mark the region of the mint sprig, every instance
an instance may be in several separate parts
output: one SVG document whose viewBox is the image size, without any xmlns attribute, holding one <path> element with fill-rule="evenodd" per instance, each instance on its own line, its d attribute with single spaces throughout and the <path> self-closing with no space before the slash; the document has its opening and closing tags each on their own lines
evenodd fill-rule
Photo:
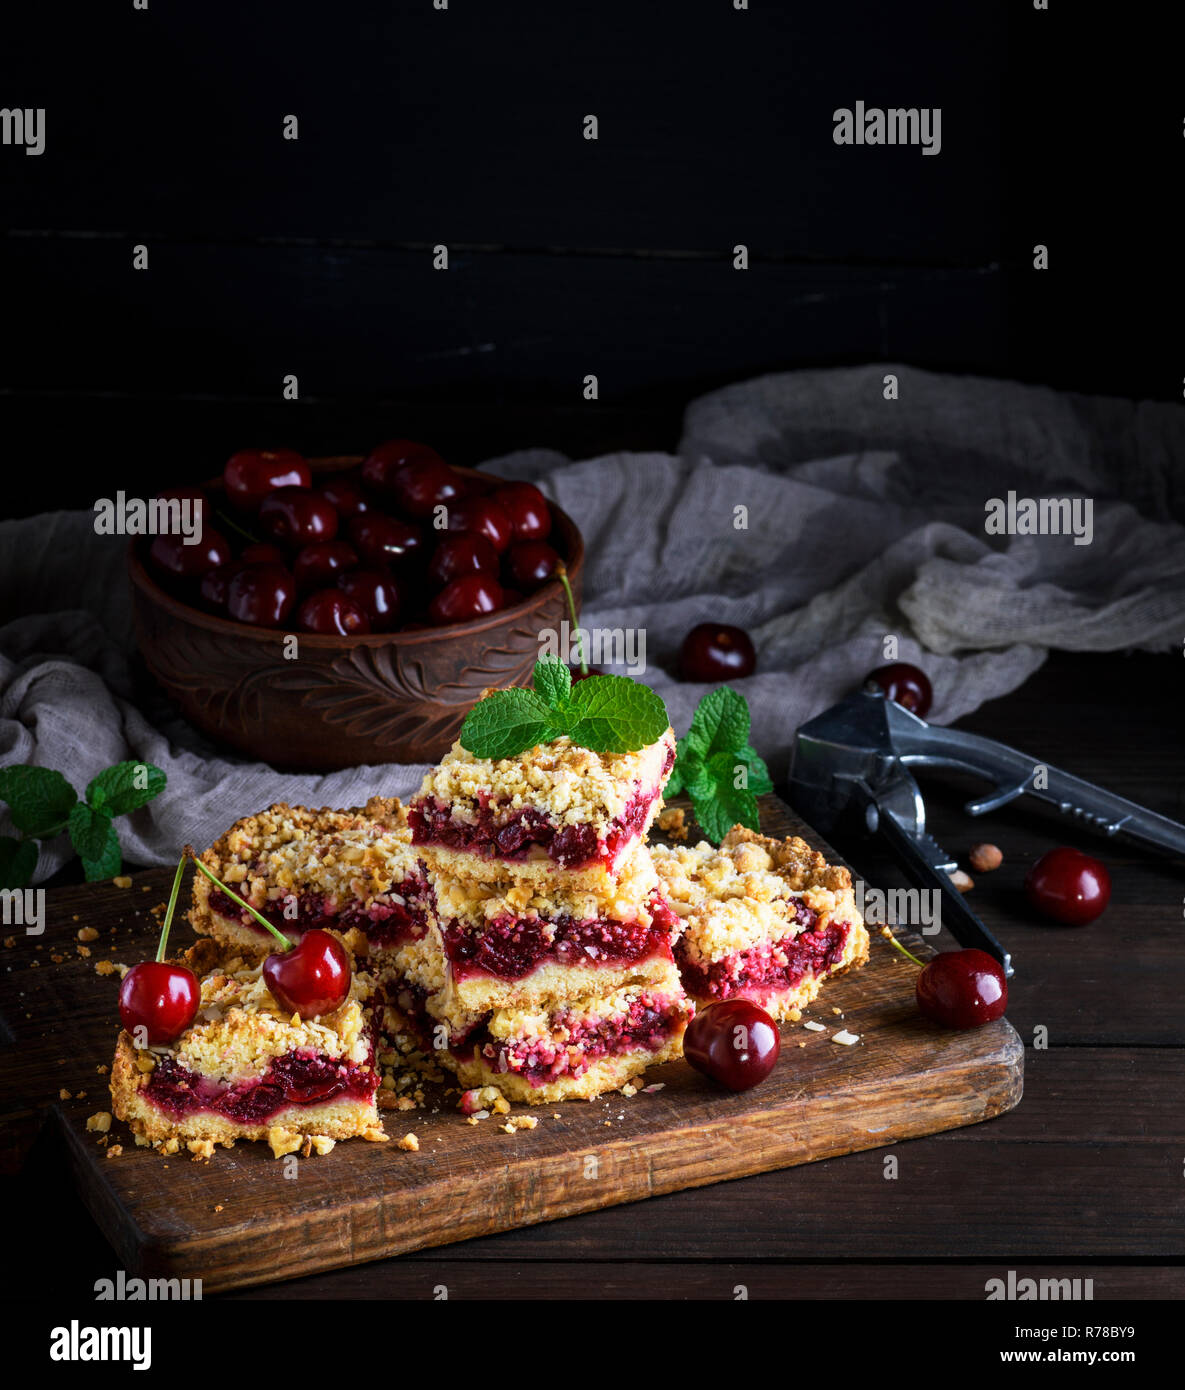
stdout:
<svg viewBox="0 0 1185 1390">
<path fill-rule="evenodd" d="M 87 882 L 118 876 L 121 868 L 121 852 L 113 818 L 139 808 L 158 795 L 166 784 L 166 773 L 149 764 L 126 760 L 99 773 L 88 786 L 82 800 L 65 777 L 54 769 L 23 765 L 0 768 L 0 800 L 8 803 L 10 816 L 20 836 L 0 836 L 0 888 L 23 888 L 30 883 L 39 858 L 34 840 L 50 840 L 66 831 L 81 860 Z"/>
<path fill-rule="evenodd" d="M 473 707 L 459 733 L 461 745 L 478 758 L 505 759 L 563 736 L 591 751 L 613 753 L 636 751 L 658 740 L 670 725 L 664 703 L 653 690 L 626 677 L 608 675 L 592 676 L 573 684 L 567 665 L 552 657 L 535 663 L 532 690 L 519 688 L 491 693 Z"/>
<path fill-rule="evenodd" d="M 706 694 L 698 705 L 686 735 L 678 741 L 676 763 L 664 792 L 668 798 L 684 791 L 692 801 L 697 821 L 709 839 L 718 844 L 735 824 L 740 824 L 757 831 L 760 827 L 757 797 L 774 790 L 767 766 L 749 743 L 750 715 L 746 699 L 725 685 Z"/>
</svg>

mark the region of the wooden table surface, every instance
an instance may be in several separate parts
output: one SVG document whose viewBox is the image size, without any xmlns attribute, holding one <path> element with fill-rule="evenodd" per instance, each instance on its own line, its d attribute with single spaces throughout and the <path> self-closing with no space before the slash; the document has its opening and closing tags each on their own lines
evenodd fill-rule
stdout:
<svg viewBox="0 0 1185 1390">
<path fill-rule="evenodd" d="M 1185 867 L 1091 838 L 1038 806 L 1012 805 L 976 823 L 961 810 L 974 784 L 956 774 L 927 774 L 922 783 L 936 839 L 963 862 L 971 845 L 984 838 L 1001 846 L 1005 864 L 978 881 L 972 900 L 986 922 L 1011 949 L 1016 967 L 1008 1014 L 1026 1045 L 1024 1100 L 1015 1110 L 988 1123 L 894 1146 L 898 1176 L 887 1178 L 884 1149 L 664 1197 L 237 1295 L 246 1298 L 434 1298 L 444 1285 L 450 1297 L 733 1297 L 738 1286 L 759 1297 L 984 1297 L 985 1281 L 1013 1270 L 1060 1278 L 1093 1277 L 1095 1298 L 1179 1297 L 1185 1294 L 1185 1005 Z M 1179 657 L 1058 655 L 1017 692 L 978 710 L 962 726 L 1007 742 L 1179 820 L 1185 820 L 1184 664 Z M 1020 885 L 1033 859 L 1057 842 L 1101 850 L 1114 879 L 1112 905 L 1097 923 L 1078 929 L 1042 925 L 1024 904 Z M 85 1287 L 117 1266 L 113 1254 L 72 1192 L 52 1135 L 43 1135 L 20 1181 L 31 1203 L 70 1225 L 70 1259 L 63 1268 L 59 1251 L 35 1256 L 62 1288 Z M 867 879 L 905 886 L 891 860 L 866 843 L 840 839 L 837 846 Z"/>
</svg>

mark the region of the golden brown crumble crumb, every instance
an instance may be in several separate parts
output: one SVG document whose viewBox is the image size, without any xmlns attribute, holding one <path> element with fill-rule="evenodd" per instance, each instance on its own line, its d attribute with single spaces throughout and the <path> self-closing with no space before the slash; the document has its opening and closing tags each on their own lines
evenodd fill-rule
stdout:
<svg viewBox="0 0 1185 1390">
<path fill-rule="evenodd" d="M 98 939 L 99 934 L 98 930 L 91 926 L 87 926 L 79 929 L 77 936 L 78 940 L 85 943 L 88 943 Z"/>
<path fill-rule="evenodd" d="M 300 1149 L 302 1140 L 299 1133 L 277 1126 L 272 1126 L 267 1133 L 267 1141 L 276 1159 Z"/>
<path fill-rule="evenodd" d="M 119 875 L 112 879 L 113 885 L 121 889 L 126 889 L 132 887 L 132 880 L 130 876 L 126 875 Z"/>
<path fill-rule="evenodd" d="M 419 1151 L 420 1146 L 418 1138 L 413 1132 L 409 1132 L 402 1137 L 398 1142 L 398 1148 L 405 1151 L 415 1152 Z"/>
<path fill-rule="evenodd" d="M 104 959 L 96 962 L 95 967 L 96 973 L 102 976 L 108 976 L 117 973 L 117 967 L 115 963 Z"/>
<path fill-rule="evenodd" d="M 675 841 L 684 841 L 688 840 L 689 828 L 686 823 L 686 814 L 684 809 L 679 807 L 666 807 L 658 816 L 656 823 L 659 830 Z"/>
<path fill-rule="evenodd" d="M 108 1159 L 122 1155 L 123 1150 L 121 1145 L 110 1145 L 106 1151 L 106 1156 Z"/>
<path fill-rule="evenodd" d="M 195 1139 L 188 1141 L 186 1148 L 193 1156 L 192 1162 L 208 1161 L 213 1156 L 214 1144 L 212 1140 L 206 1139 Z"/>
<path fill-rule="evenodd" d="M 70 1091 L 64 1088 L 59 1088 L 59 1100 L 66 1101 L 73 1099 L 73 1097 Z"/>
<path fill-rule="evenodd" d="M 86 1129 L 91 1132 L 107 1133 L 111 1127 L 112 1117 L 111 1112 L 101 1111 L 89 1116 L 86 1122 Z"/>
</svg>

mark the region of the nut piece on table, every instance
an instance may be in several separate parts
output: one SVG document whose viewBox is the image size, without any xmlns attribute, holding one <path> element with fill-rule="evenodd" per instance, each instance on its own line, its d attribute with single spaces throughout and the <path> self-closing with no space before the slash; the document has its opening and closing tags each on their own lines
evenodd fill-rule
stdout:
<svg viewBox="0 0 1185 1390">
<path fill-rule="evenodd" d="M 980 843 L 972 847 L 968 857 L 971 868 L 978 872 L 986 872 L 994 870 L 1001 865 L 1003 858 L 1002 852 L 996 845 L 988 843 Z"/>
<path fill-rule="evenodd" d="M 955 869 L 949 876 L 954 887 L 961 893 L 966 893 L 974 888 L 974 880 L 967 874 L 961 870 Z"/>
</svg>

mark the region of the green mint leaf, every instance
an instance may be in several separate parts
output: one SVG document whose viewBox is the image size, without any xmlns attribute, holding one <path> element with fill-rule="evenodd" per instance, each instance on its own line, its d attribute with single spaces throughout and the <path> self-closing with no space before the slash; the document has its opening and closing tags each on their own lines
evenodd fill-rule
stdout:
<svg viewBox="0 0 1185 1390">
<path fill-rule="evenodd" d="M 699 702 L 686 737 L 690 746 L 706 758 L 719 751 L 736 749 L 746 744 L 749 736 L 750 718 L 747 702 L 744 697 L 724 685 L 709 692 Z"/>
<path fill-rule="evenodd" d="M 722 751 L 712 755 L 707 763 L 713 782 L 723 784 L 758 795 L 772 791 L 772 783 L 763 762 L 758 758 L 756 769 L 752 766 L 743 751 Z"/>
<path fill-rule="evenodd" d="M 495 692 L 477 703 L 465 718 L 460 734 L 460 744 L 477 757 L 495 760 L 514 756 L 557 736 L 556 714 L 538 693 L 532 690 L 515 688 Z"/>
<path fill-rule="evenodd" d="M 82 859 L 98 860 L 102 856 L 112 822 L 110 815 L 96 810 L 82 802 L 78 802 L 71 809 L 68 820 L 70 838 L 75 850 Z"/>
<path fill-rule="evenodd" d="M 108 819 L 106 834 L 100 853 L 96 856 L 80 856 L 86 880 L 91 883 L 112 878 L 119 874 L 122 864 L 118 835 Z"/>
<path fill-rule="evenodd" d="M 758 796 L 772 793 L 774 787 L 766 764 L 751 745 L 745 744 L 737 752 L 737 762 L 747 765 L 749 773 L 749 790 Z"/>
<path fill-rule="evenodd" d="M 593 751 L 615 753 L 635 751 L 658 741 L 669 726 L 667 711 L 661 698 L 649 687 L 625 677 L 608 675 L 590 677 L 574 685 L 568 705 L 568 733 L 573 743 Z"/>
<path fill-rule="evenodd" d="M 0 841 L 0 889 L 19 889 L 29 886 L 38 861 L 37 847 L 32 839 L 20 840 L 10 836 L 1 836 Z"/>
<path fill-rule="evenodd" d="M 0 769 L 0 799 L 8 803 L 13 824 L 27 835 L 37 838 L 48 838 L 61 832 L 71 808 L 77 801 L 77 794 L 62 774 L 52 769 L 22 765 Z"/>
<path fill-rule="evenodd" d="M 568 702 L 572 687 L 571 674 L 567 665 L 555 658 L 545 658 L 536 663 L 533 680 L 534 688 L 554 710 L 563 710 Z"/>
<path fill-rule="evenodd" d="M 160 794 L 166 785 L 166 774 L 153 765 L 137 761 L 126 761 L 117 764 L 98 774 L 86 788 L 86 800 L 94 809 L 105 811 L 112 816 L 126 814 L 143 806 Z"/>
<path fill-rule="evenodd" d="M 738 823 L 757 831 L 760 827 L 758 805 L 753 792 L 735 788 L 729 783 L 716 783 L 714 796 L 707 798 L 692 798 L 697 820 L 709 839 L 718 844 L 733 826 Z"/>
</svg>

